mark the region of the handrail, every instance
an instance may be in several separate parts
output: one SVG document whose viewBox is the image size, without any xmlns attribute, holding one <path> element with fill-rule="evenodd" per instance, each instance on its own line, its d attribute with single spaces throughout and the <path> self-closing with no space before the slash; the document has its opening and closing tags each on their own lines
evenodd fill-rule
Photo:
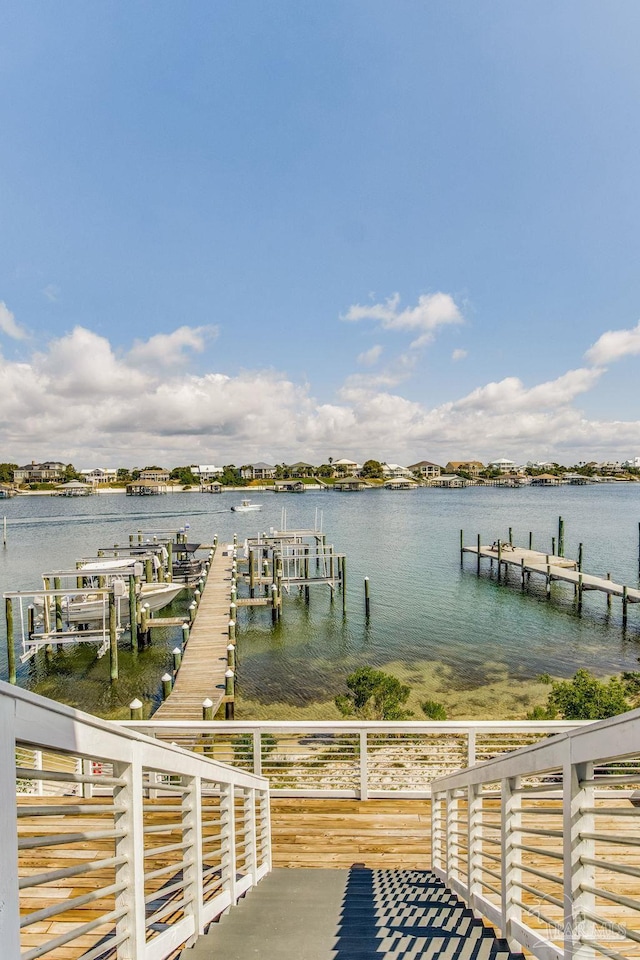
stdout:
<svg viewBox="0 0 640 960">
<path fill-rule="evenodd" d="M 433 868 L 442 880 L 499 928 L 514 950 L 526 949 L 541 960 L 577 957 L 584 960 L 598 956 L 636 956 L 639 941 L 640 905 L 637 886 L 629 888 L 630 878 L 640 877 L 640 842 L 630 818 L 640 817 L 631 788 L 640 788 L 640 709 L 622 715 L 562 732 L 554 737 L 436 779 L 432 785 L 432 821 Z M 497 885 L 486 882 L 487 862 L 496 860 L 486 846 L 498 840 L 501 869 L 492 873 Z M 537 837 L 535 847 L 522 842 L 522 837 Z M 561 884 L 562 895 L 553 895 Z"/>
<path fill-rule="evenodd" d="M 201 752 L 206 748 L 212 756 L 269 778 L 272 796 L 382 798 L 428 798 L 431 794 L 431 782 L 441 776 L 540 739 L 584 725 L 585 721 L 242 721 L 179 721 L 151 719 L 147 721 L 122 721 L 119 725 Z"/>
<path fill-rule="evenodd" d="M 271 869 L 268 781 L 262 777 L 72 709 L 0 681 L 0 848 L 3 852 L 3 868 L 0 872 L 0 938 L 5 956 L 34 960 L 70 943 L 85 957 L 101 955 L 111 947 L 117 960 L 134 956 L 139 960 L 165 960 L 182 945 L 192 943 L 208 924 Z M 68 878 L 80 878 L 80 895 L 55 896 L 56 885 L 69 888 Z"/>
</svg>

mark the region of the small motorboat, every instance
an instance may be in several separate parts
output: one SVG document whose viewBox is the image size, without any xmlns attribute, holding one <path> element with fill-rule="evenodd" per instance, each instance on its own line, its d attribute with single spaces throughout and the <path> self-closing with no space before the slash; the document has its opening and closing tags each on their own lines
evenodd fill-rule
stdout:
<svg viewBox="0 0 640 960">
<path fill-rule="evenodd" d="M 231 510 L 235 512 L 248 512 L 259 511 L 262 509 L 262 505 L 257 503 L 253 503 L 247 499 L 243 499 L 239 505 L 235 505 L 231 507 Z"/>
</svg>

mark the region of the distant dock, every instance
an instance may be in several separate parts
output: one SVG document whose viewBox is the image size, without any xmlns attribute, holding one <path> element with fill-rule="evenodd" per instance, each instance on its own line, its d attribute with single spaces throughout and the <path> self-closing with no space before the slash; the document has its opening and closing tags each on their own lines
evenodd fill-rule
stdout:
<svg viewBox="0 0 640 960">
<path fill-rule="evenodd" d="M 544 579 L 547 598 L 551 598 L 551 584 L 556 581 L 571 584 L 580 610 L 585 591 L 600 592 L 606 596 L 609 609 L 614 596 L 622 601 L 623 626 L 626 626 L 629 603 L 640 603 L 640 589 L 615 582 L 611 579 L 611 575 L 601 576 L 584 573 L 582 569 L 582 545 L 580 545 L 580 555 L 578 561 L 564 556 L 564 530 L 561 517 L 558 540 L 559 552 L 546 553 L 515 545 L 511 542 L 511 535 L 508 541 L 495 540 L 491 545 L 482 545 L 479 535 L 476 545 L 465 545 L 463 531 L 460 536 L 460 558 L 463 565 L 465 553 L 476 557 L 476 573 L 480 575 L 482 561 L 488 560 L 492 568 L 496 564 L 498 581 L 506 580 L 510 570 L 519 571 L 522 591 L 526 589 L 533 575 Z M 555 551 L 555 536 L 552 544 Z"/>
</svg>

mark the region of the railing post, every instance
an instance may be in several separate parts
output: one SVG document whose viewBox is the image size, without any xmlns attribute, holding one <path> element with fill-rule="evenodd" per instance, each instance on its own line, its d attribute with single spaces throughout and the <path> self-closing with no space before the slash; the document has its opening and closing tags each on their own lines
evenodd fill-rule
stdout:
<svg viewBox="0 0 640 960">
<path fill-rule="evenodd" d="M 41 750 L 34 750 L 34 769 L 42 771 L 43 769 L 43 754 Z M 44 784 L 42 778 L 38 778 L 36 782 L 36 789 L 35 791 L 36 795 L 43 795 L 44 791 Z"/>
<path fill-rule="evenodd" d="M 521 795 L 518 790 L 520 783 L 520 777 L 512 777 L 502 780 L 501 825 L 502 860 L 502 901 L 501 905 L 502 919 L 501 924 L 503 937 L 507 939 L 511 948 L 517 951 L 519 946 L 513 935 L 513 922 L 521 920 L 521 909 L 514 901 L 520 890 L 513 884 L 521 882 L 520 853 L 513 845 L 521 843 Z"/>
<path fill-rule="evenodd" d="M 270 873 L 272 866 L 271 838 L 270 799 L 268 789 L 261 789 L 259 792 L 259 806 L 260 828 L 259 834 L 260 854 L 262 860 L 266 867 L 266 871 Z"/>
<path fill-rule="evenodd" d="M 595 867 L 582 863 L 582 858 L 593 858 L 595 853 L 595 841 L 581 838 L 583 833 L 594 832 L 594 816 L 590 812 L 582 813 L 580 808 L 592 808 L 595 802 L 593 786 L 582 786 L 583 781 L 593 777 L 593 763 L 572 764 L 568 755 L 563 768 L 563 845 L 564 909 L 564 955 L 567 960 L 589 960 L 595 956 L 594 948 L 580 942 L 581 935 L 588 940 L 596 940 L 595 923 L 582 915 L 584 910 L 593 912 L 595 908 L 595 895 L 587 890 L 583 890 L 581 885 L 593 885 L 595 877 Z M 567 749 L 571 750 L 571 740 L 567 739 Z"/>
<path fill-rule="evenodd" d="M 93 772 L 93 761 L 87 757 L 82 760 L 82 774 L 85 776 L 91 776 Z M 82 783 L 82 794 L 83 798 L 93 798 L 93 783 Z"/>
<path fill-rule="evenodd" d="M 251 876 L 252 886 L 257 884 L 257 852 L 256 817 L 255 788 L 245 788 L 243 800 L 245 845 L 244 849 L 245 857 L 245 866 Z"/>
<path fill-rule="evenodd" d="M 201 781 L 200 777 L 183 777 L 183 783 L 186 787 L 182 797 L 182 839 L 185 844 L 183 852 L 183 877 L 185 905 L 185 915 L 192 915 L 194 923 L 194 939 L 205 931 L 202 917 L 203 899 L 203 878 Z"/>
<path fill-rule="evenodd" d="M 476 762 L 476 730 L 470 728 L 467 733 L 468 742 L 467 743 L 467 766 L 470 767 L 474 766 Z"/>
<path fill-rule="evenodd" d="M 233 783 L 221 784 L 221 799 L 220 803 L 221 821 L 221 876 L 223 890 L 229 893 L 231 905 L 235 905 L 237 899 L 236 892 L 236 855 L 235 832 L 235 793 Z"/>
<path fill-rule="evenodd" d="M 449 886 L 452 878 L 459 879 L 459 872 L 458 842 L 457 835 L 458 826 L 455 822 L 458 812 L 458 799 L 453 790 L 446 790 L 446 873 L 447 877 L 446 881 Z"/>
<path fill-rule="evenodd" d="M 474 909 L 474 899 L 482 892 L 482 816 L 483 812 L 482 785 L 478 784 L 469 785 L 468 802 L 468 896 L 467 901 L 470 908 Z"/>
<path fill-rule="evenodd" d="M 253 773 L 260 776 L 262 775 L 262 763 L 261 740 L 261 732 L 259 728 L 254 730 L 252 735 L 253 741 Z"/>
<path fill-rule="evenodd" d="M 367 734 L 366 730 L 361 730 L 359 735 L 360 741 L 360 800 L 367 800 L 369 797 L 368 782 L 368 753 Z"/>
<path fill-rule="evenodd" d="M 116 908 L 126 908 L 126 914 L 116 922 L 116 934 L 126 933 L 127 937 L 117 948 L 117 960 L 126 960 L 130 957 L 140 957 L 144 955 L 146 939 L 144 873 L 143 792 L 140 745 L 135 742 L 131 744 L 131 758 L 128 763 L 118 762 L 113 765 L 115 777 L 125 780 L 125 785 L 114 787 L 114 825 L 117 830 L 124 830 L 124 835 L 115 841 L 115 856 L 124 858 L 124 862 L 116 868 L 115 877 L 116 883 L 125 882 L 126 888 L 116 897 Z"/>
<path fill-rule="evenodd" d="M 432 848 L 431 853 L 432 867 L 440 873 L 446 872 L 443 825 L 442 822 L 441 807 L 443 794 L 436 794 L 431 795 L 431 842 Z"/>
<path fill-rule="evenodd" d="M 0 696 L 0 728 L 2 732 L 0 739 L 0 769 L 3 773 L 0 777 L 0 848 L 2 852 L 2 867 L 0 874 L 0 932 L 3 954 L 8 957 L 19 957 L 21 952 L 20 937 L 20 910 L 18 876 L 16 773 L 15 716 L 15 703 L 7 697 Z"/>
</svg>

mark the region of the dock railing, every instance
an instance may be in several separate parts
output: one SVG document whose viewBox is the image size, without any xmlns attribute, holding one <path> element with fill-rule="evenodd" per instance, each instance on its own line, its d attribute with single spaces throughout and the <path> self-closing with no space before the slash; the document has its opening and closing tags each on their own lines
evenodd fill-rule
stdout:
<svg viewBox="0 0 640 960">
<path fill-rule="evenodd" d="M 619 960 L 640 956 L 640 813 L 636 792 L 640 786 L 640 710 L 570 731 L 469 769 L 440 778 L 432 784 L 432 833 L 433 869 L 448 886 L 499 928 L 515 950 L 523 947 L 541 960 L 554 960 L 603 956 Z"/>
<path fill-rule="evenodd" d="M 583 725 L 584 721 L 406 721 L 399 722 L 355 721 L 153 721 L 125 721 L 123 725 L 201 753 L 205 751 L 217 759 L 269 779 L 271 794 L 279 797 L 375 798 L 414 799 L 431 797 L 431 781 L 447 774 L 570 729 Z"/>
<path fill-rule="evenodd" d="M 79 712 L 0 682 L 0 851 L 0 940 L 2 957 L 32 960 L 41 957 L 81 956 L 85 960 L 101 957 L 159 960 L 172 956 L 180 945 L 192 942 L 208 924 L 271 869 L 269 793 L 267 780 L 173 745 Z"/>
</svg>

